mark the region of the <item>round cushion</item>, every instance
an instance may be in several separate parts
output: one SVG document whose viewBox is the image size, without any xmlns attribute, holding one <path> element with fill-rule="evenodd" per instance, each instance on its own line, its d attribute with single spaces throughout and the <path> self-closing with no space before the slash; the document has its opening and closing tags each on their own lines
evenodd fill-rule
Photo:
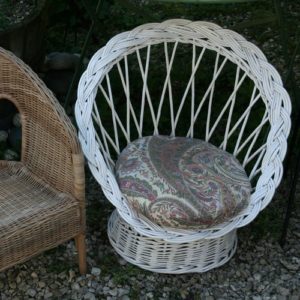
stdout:
<svg viewBox="0 0 300 300">
<path fill-rule="evenodd" d="M 121 191 L 128 200 L 130 205 L 140 214 L 151 220 L 151 221 L 164 227 L 182 229 L 203 229 L 229 220 L 247 206 L 250 199 L 251 187 L 250 182 L 243 168 L 234 156 L 202 140 L 182 137 L 150 136 L 138 139 L 127 145 L 120 155 L 116 164 L 116 176 Z"/>
</svg>

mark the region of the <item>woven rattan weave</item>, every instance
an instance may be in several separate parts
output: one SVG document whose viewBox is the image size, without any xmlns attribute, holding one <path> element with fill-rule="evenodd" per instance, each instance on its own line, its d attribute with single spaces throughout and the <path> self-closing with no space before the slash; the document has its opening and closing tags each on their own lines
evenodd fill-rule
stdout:
<svg viewBox="0 0 300 300">
<path fill-rule="evenodd" d="M 291 106 L 289 96 L 283 87 L 280 76 L 261 51 L 253 44 L 245 40 L 241 35 L 208 22 L 195 22 L 179 19 L 160 23 L 146 24 L 116 36 L 94 55 L 81 78 L 78 89 L 78 99 L 76 105 L 76 118 L 79 128 L 79 137 L 93 175 L 101 186 L 106 197 L 116 208 L 118 212 L 112 215 L 109 224 L 109 237 L 116 251 L 129 261 L 149 270 L 167 273 L 202 272 L 221 265 L 231 257 L 236 247 L 236 229 L 248 224 L 269 204 L 280 181 L 283 173 L 282 161 L 286 152 L 288 135 L 290 130 L 290 118 Z M 151 134 L 158 135 L 183 136 L 200 138 L 233 154 L 245 169 L 253 187 L 249 205 L 235 216 L 224 222 L 206 229 L 185 231 L 158 226 L 139 214 L 130 206 L 120 190 L 114 174 L 115 158 L 128 143 L 137 138 Z M 118 82 L 123 89 L 122 93 L 116 87 Z M 184 87 L 180 91 L 180 83 Z"/>
<path fill-rule="evenodd" d="M 86 270 L 85 253 L 85 202 L 84 191 L 85 185 L 83 156 L 77 138 L 75 129 L 54 96 L 28 66 L 8 51 L 0 48 L 0 101 L 4 99 L 12 101 L 21 114 L 22 128 L 22 152 L 20 161 L 0 161 L 0 271 L 24 261 L 41 252 L 54 247 L 72 238 L 76 241 L 79 259 L 80 272 L 84 274 Z"/>
</svg>

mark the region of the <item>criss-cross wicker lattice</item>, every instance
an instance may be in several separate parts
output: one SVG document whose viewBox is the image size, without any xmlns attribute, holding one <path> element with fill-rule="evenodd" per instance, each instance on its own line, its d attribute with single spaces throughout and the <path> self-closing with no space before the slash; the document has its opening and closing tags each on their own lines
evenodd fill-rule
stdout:
<svg viewBox="0 0 300 300">
<path fill-rule="evenodd" d="M 136 237 L 146 237 L 165 241 L 167 243 L 191 243 L 201 240 L 218 239 L 251 222 L 257 215 L 271 200 L 282 176 L 282 161 L 286 152 L 290 123 L 291 106 L 289 97 L 276 70 L 269 64 L 261 51 L 237 33 L 207 22 L 193 22 L 186 20 L 170 20 L 162 23 L 146 24 L 116 36 L 93 56 L 79 83 L 76 107 L 76 118 L 79 128 L 79 137 L 93 175 L 101 186 L 106 197 L 117 209 L 119 215 L 136 233 Z M 253 189 L 249 206 L 229 221 L 204 230 L 192 231 L 167 230 L 138 215 L 129 205 L 119 189 L 113 170 L 115 159 L 125 145 L 134 139 L 150 134 L 160 134 L 201 138 L 231 153 L 239 159 L 246 171 L 251 181 Z"/>
<path fill-rule="evenodd" d="M 289 97 L 282 85 L 280 77 L 276 71 L 267 61 L 265 57 L 257 47 L 236 33 L 208 22 L 192 22 L 184 20 L 172 20 L 158 24 L 147 24 L 116 36 L 94 55 L 80 81 L 76 109 L 76 117 L 80 130 L 80 139 L 91 169 L 95 177 L 101 185 L 106 196 L 117 208 L 122 217 L 142 234 L 154 237 L 160 237 L 175 242 L 183 239 L 194 240 L 201 238 L 211 238 L 223 235 L 235 228 L 246 225 L 269 203 L 282 176 L 282 163 L 287 147 L 286 139 L 290 129 L 290 113 L 291 109 Z M 113 160 L 111 154 L 111 148 L 119 154 L 121 134 L 129 143 L 132 139 L 132 128 L 137 131 L 139 137 L 143 136 L 145 119 L 151 119 L 153 123 L 153 134 L 159 134 L 159 122 L 162 116 L 162 105 L 169 100 L 170 108 L 170 135 L 176 135 L 180 115 L 189 93 L 191 98 L 190 105 L 190 120 L 186 136 L 195 136 L 197 120 L 205 103 L 209 103 L 206 113 L 205 140 L 210 140 L 222 118 L 227 120 L 223 140 L 219 146 L 225 150 L 230 139 L 236 133 L 233 153 L 236 157 L 242 150 L 247 149 L 242 161 L 244 167 L 251 161 L 256 161 L 249 174 L 251 179 L 260 174 L 252 194 L 249 207 L 228 223 L 204 231 L 183 233 L 169 232 L 139 218 L 128 206 L 120 191 L 113 173 Z M 190 76 L 186 83 L 186 87 L 177 110 L 174 107 L 171 73 L 177 46 L 181 43 L 192 44 L 192 66 Z M 165 53 L 165 78 L 157 88 L 161 90 L 161 97 L 155 100 L 158 104 L 156 111 L 147 85 L 149 68 L 151 68 L 151 46 L 163 42 Z M 232 62 L 237 65 L 232 91 L 215 121 L 212 121 L 212 115 L 215 87 L 219 76 L 227 62 Z M 214 50 L 216 54 L 211 81 L 200 101 L 196 101 L 197 87 L 195 83 L 196 73 L 200 70 L 201 60 L 207 50 Z M 142 86 L 139 115 L 135 109 L 131 97 L 128 58 L 129 54 L 136 55 L 142 79 Z M 124 101 L 126 101 L 126 115 L 124 123 L 118 114 L 109 73 L 113 67 L 117 68 L 124 90 Z M 235 106 L 239 105 L 236 94 L 246 78 L 250 78 L 254 84 L 248 104 L 235 122 L 232 121 Z M 244 133 L 251 110 L 259 100 L 264 102 L 265 110 L 256 128 L 245 137 Z M 97 92 L 101 92 L 111 110 L 113 130 L 109 133 L 108 128 L 104 127 L 101 112 L 95 100 Z M 267 138 L 258 148 L 253 147 L 265 125 L 270 127 Z M 142 61 L 140 48 L 146 48 L 145 62 Z M 150 113 L 145 117 L 146 105 Z M 196 54 L 200 47 L 200 54 Z"/>
</svg>

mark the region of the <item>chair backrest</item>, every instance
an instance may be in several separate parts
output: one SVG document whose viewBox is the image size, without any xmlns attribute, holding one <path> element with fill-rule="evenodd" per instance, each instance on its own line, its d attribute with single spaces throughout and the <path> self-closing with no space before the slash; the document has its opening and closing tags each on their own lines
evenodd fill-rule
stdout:
<svg viewBox="0 0 300 300">
<path fill-rule="evenodd" d="M 76 138 L 76 132 L 71 123 L 65 114 L 62 108 L 53 95 L 31 69 L 11 53 L 1 48 L 0 49 L 0 99 L 6 99 L 12 101 L 18 109 L 21 115 L 22 127 L 22 145 L 21 162 L 25 165 L 37 176 L 44 179 L 59 190 L 74 194 L 74 170 L 72 154 L 80 153 L 80 148 Z"/>
<path fill-rule="evenodd" d="M 286 138 L 289 127 L 288 117 L 290 112 L 289 97 L 283 88 L 280 77 L 259 49 L 236 33 L 213 24 L 204 22 L 189 22 L 185 20 L 175 20 L 158 24 L 148 24 L 137 28 L 131 32 L 121 34 L 112 39 L 107 45 L 95 54 L 81 80 L 78 98 L 94 95 L 98 92 L 93 107 L 93 124 L 96 130 L 99 146 L 107 161 L 112 161 L 113 151 L 119 154 L 125 144 L 138 137 L 152 134 L 181 135 L 202 138 L 234 154 L 245 167 L 255 160 L 248 171 L 251 179 L 260 172 L 261 164 L 267 150 L 267 137 L 272 126 Z"/>
<path fill-rule="evenodd" d="M 282 176 L 282 161 L 286 152 L 288 135 L 290 130 L 290 118 L 291 106 L 289 96 L 283 87 L 280 76 L 258 48 L 238 34 L 208 22 L 195 22 L 179 19 L 160 23 L 142 25 L 129 32 L 122 33 L 114 37 L 101 49 L 95 53 L 81 78 L 78 89 L 78 98 L 75 111 L 84 153 L 88 159 L 93 173 L 99 181 L 107 196 L 120 210 L 127 210 L 114 198 L 121 197 L 113 178 L 109 180 L 104 176 L 111 176 L 104 169 L 103 164 L 112 174 L 115 159 L 125 145 L 135 138 L 153 134 L 177 135 L 201 138 L 233 154 L 241 162 L 252 182 L 253 189 L 251 204 L 236 223 L 240 227 L 251 221 L 271 200 Z M 226 230 L 232 230 L 231 224 Z"/>
</svg>

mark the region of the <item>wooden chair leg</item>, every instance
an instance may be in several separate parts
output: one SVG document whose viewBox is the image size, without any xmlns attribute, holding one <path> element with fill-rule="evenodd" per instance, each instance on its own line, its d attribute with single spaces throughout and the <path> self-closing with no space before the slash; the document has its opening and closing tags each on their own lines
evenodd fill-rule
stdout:
<svg viewBox="0 0 300 300">
<path fill-rule="evenodd" d="M 86 263 L 86 249 L 85 238 L 85 234 L 82 234 L 82 233 L 75 237 L 75 242 L 78 254 L 79 268 L 80 274 L 84 275 L 84 273 L 85 275 L 87 270 Z"/>
</svg>

